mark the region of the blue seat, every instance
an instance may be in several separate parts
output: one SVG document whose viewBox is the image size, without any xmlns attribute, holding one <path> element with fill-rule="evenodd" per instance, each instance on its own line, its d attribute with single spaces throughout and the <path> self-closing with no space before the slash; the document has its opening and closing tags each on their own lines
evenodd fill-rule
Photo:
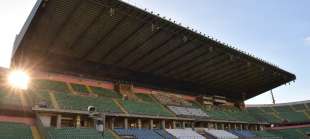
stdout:
<svg viewBox="0 0 310 139">
<path fill-rule="evenodd" d="M 230 132 L 238 136 L 239 137 L 256 137 L 256 135 L 250 131 L 246 130 L 241 130 L 243 131 L 239 130 L 234 130 L 230 131 Z"/>
</svg>

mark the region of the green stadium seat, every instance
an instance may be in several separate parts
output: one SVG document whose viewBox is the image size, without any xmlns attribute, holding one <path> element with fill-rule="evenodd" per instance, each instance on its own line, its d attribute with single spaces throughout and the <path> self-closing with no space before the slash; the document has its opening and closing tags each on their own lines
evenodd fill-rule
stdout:
<svg viewBox="0 0 310 139">
<path fill-rule="evenodd" d="M 298 122 L 307 121 L 309 120 L 303 112 L 281 112 L 280 111 L 279 116 L 285 120 L 287 120 L 289 122 Z"/>
<path fill-rule="evenodd" d="M 259 107 L 265 112 L 274 112 L 272 108 L 273 107 Z"/>
<path fill-rule="evenodd" d="M 22 107 L 31 107 L 32 105 L 27 96 L 27 94 L 23 94 L 15 93 L 12 91 L 5 89 L 0 88 L 0 108 L 4 108 L 4 109 L 9 107 L 13 107 L 17 108 Z"/>
<path fill-rule="evenodd" d="M 32 132 L 30 127 L 24 124 L 17 123 L 5 122 L 0 122 L 0 138 L 3 139 L 32 139 Z"/>
<path fill-rule="evenodd" d="M 293 112 L 293 111 L 289 105 L 285 105 L 287 106 L 279 106 L 273 107 L 275 111 L 276 109 L 276 112 Z"/>
<path fill-rule="evenodd" d="M 292 105 L 293 108 L 298 111 L 305 111 L 306 109 L 305 104 L 295 104 L 297 105 Z"/>
<path fill-rule="evenodd" d="M 266 131 L 252 131 L 252 133 L 253 133 L 258 137 L 266 138 L 271 137 L 269 138 L 280 137 L 278 136 Z"/>
<path fill-rule="evenodd" d="M 142 100 L 148 102 L 155 102 L 153 98 L 148 94 L 136 93 L 135 95 Z"/>
<path fill-rule="evenodd" d="M 134 114 L 150 115 L 155 116 L 173 116 L 167 109 L 161 106 L 159 105 L 161 104 L 150 102 L 143 102 L 127 100 L 119 100 L 120 103 L 129 113 Z"/>
<path fill-rule="evenodd" d="M 69 92 L 68 86 L 67 86 L 65 82 L 56 81 L 48 80 L 34 80 L 33 83 L 36 87 L 36 88 L 43 89 L 58 91 L 63 92 Z"/>
<path fill-rule="evenodd" d="M 97 94 L 101 96 L 110 97 L 117 98 L 121 98 L 121 97 L 120 93 L 119 93 L 115 91 L 99 87 L 97 87 L 89 86 L 93 93 Z"/>
<path fill-rule="evenodd" d="M 277 136 L 282 137 L 286 139 L 304 139 L 305 137 L 305 136 L 302 132 L 298 132 L 298 129 L 284 129 L 280 130 L 273 130 L 267 131 Z"/>
<path fill-rule="evenodd" d="M 122 112 L 112 99 L 108 98 L 101 97 L 85 96 L 80 96 L 67 93 L 54 93 L 59 106 L 63 109 L 67 109 L 78 110 L 86 111 L 88 106 L 94 106 L 98 109 L 96 110 L 102 112 L 123 113 Z"/>
<path fill-rule="evenodd" d="M 28 92 L 27 96 L 28 95 L 30 100 L 31 100 L 33 107 L 34 105 L 38 105 L 42 102 L 46 102 L 48 104 L 47 108 L 53 108 L 53 107 L 52 103 L 51 98 L 48 91 L 46 90 L 42 90 L 38 89 L 36 90 L 32 90 L 28 91 Z"/>
<path fill-rule="evenodd" d="M 85 85 L 78 84 L 72 83 L 70 83 L 71 86 L 74 91 L 80 93 L 89 93 L 89 92 Z"/>
<path fill-rule="evenodd" d="M 96 131 L 96 129 L 92 128 L 58 128 L 60 129 L 52 128 L 47 128 L 47 134 L 48 139 L 104 139 L 115 139 L 110 130 L 106 130 L 104 133 L 104 138 L 100 132 Z"/>
</svg>

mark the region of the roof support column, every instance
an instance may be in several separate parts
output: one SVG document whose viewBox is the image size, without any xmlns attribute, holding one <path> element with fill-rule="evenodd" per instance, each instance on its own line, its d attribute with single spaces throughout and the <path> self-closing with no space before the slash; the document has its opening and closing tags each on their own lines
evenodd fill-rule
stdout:
<svg viewBox="0 0 310 139">
<path fill-rule="evenodd" d="M 62 116 L 63 115 L 59 114 L 57 116 L 57 121 L 56 128 L 61 128 L 61 124 Z"/>
<path fill-rule="evenodd" d="M 172 122 L 172 128 L 175 129 L 176 127 L 176 121 L 174 119 Z"/>
<path fill-rule="evenodd" d="M 224 130 L 225 128 L 225 124 L 223 123 L 221 123 L 221 129 Z"/>
<path fill-rule="evenodd" d="M 111 123 L 111 128 L 113 131 L 114 127 L 115 117 L 112 117 L 110 121 Z"/>
<path fill-rule="evenodd" d="M 150 129 L 152 130 L 154 126 L 153 125 L 153 119 L 150 119 Z"/>
<path fill-rule="evenodd" d="M 182 128 L 185 128 L 186 126 L 186 122 L 184 121 L 182 121 Z"/>
<path fill-rule="evenodd" d="M 211 124 L 213 123 L 207 122 L 206 125 L 207 125 L 206 128 L 211 128 Z"/>
<path fill-rule="evenodd" d="M 76 128 L 80 128 L 81 126 L 81 119 L 80 115 L 77 115 L 76 120 Z"/>
<path fill-rule="evenodd" d="M 142 124 L 141 119 L 137 119 L 138 125 L 138 129 L 141 129 L 142 128 Z"/>
<path fill-rule="evenodd" d="M 218 129 L 217 124 L 218 123 L 214 123 L 214 129 Z"/>
<path fill-rule="evenodd" d="M 166 125 L 165 120 L 161 120 L 161 128 L 164 129 L 165 129 L 165 123 Z"/>
<path fill-rule="evenodd" d="M 128 118 L 124 118 L 124 128 L 127 129 L 128 129 Z"/>
</svg>

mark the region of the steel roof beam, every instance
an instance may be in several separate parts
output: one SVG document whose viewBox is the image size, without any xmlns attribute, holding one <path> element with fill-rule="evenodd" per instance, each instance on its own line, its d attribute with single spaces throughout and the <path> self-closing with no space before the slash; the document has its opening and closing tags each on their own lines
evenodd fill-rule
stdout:
<svg viewBox="0 0 310 139">
<path fill-rule="evenodd" d="M 101 37 L 99 41 L 97 41 L 95 45 L 85 53 L 86 54 L 82 56 L 82 59 L 85 59 L 95 51 L 97 47 L 98 48 L 103 42 L 104 44 L 104 42 L 108 36 L 116 30 L 123 22 L 125 20 L 128 18 L 128 15 L 124 15 L 126 16 L 122 16 L 121 20 L 116 23 L 110 30 Z"/>
<path fill-rule="evenodd" d="M 132 46 L 134 47 L 130 49 L 126 54 L 122 56 L 118 59 L 117 59 L 115 63 L 121 63 L 125 60 L 126 60 L 129 55 L 137 50 L 137 49 L 145 44 L 152 39 L 153 39 L 153 37 L 159 34 L 159 33 L 163 31 L 163 29 L 158 29 L 160 30 L 157 30 L 150 35 L 152 36 L 150 36 L 141 43 L 137 44 L 138 45 Z M 126 65 L 125 67 L 127 67 Z"/>
<path fill-rule="evenodd" d="M 185 46 L 193 42 L 194 40 L 191 39 L 187 41 L 178 45 L 176 48 L 164 53 L 161 57 L 155 59 L 151 62 L 149 62 L 153 64 L 151 65 L 154 65 L 159 62 L 160 62 L 160 60 L 166 57 L 171 53 L 176 51 L 184 46 Z M 148 72 L 152 71 L 156 71 L 156 67 L 154 68 L 148 69 L 144 69 L 144 68 L 142 65 L 139 69 L 138 67 L 138 70 L 143 71 L 148 71 Z M 148 68 L 150 68 L 149 66 Z"/>
<path fill-rule="evenodd" d="M 147 25 L 147 23 L 145 22 L 143 23 L 133 31 L 124 39 L 117 44 L 108 51 L 107 54 L 102 57 L 100 61 L 102 61 L 109 56 L 118 49 L 122 47 L 120 46 L 123 46 L 130 38 L 134 37 L 134 35 L 138 33 L 141 29 Z"/>
<path fill-rule="evenodd" d="M 176 35 L 180 35 L 178 34 L 182 32 L 185 30 L 180 30 L 174 33 L 174 34 L 164 41 L 147 52 L 141 56 L 137 58 L 136 59 L 136 60 L 131 62 L 129 65 L 133 67 L 142 59 L 143 59 L 155 51 L 169 43 L 169 42 L 173 40 L 173 39 L 179 37 Z"/>
<path fill-rule="evenodd" d="M 204 72 L 207 70 L 200 70 L 203 69 L 209 69 L 210 66 L 211 68 L 217 66 L 217 65 L 221 65 L 221 62 L 222 64 L 224 60 L 225 62 L 228 57 L 229 59 L 228 55 L 224 55 L 226 54 L 219 56 L 220 57 L 213 60 L 209 61 L 206 63 L 202 64 L 199 66 L 195 68 L 193 68 L 185 72 L 187 73 L 180 75 L 181 78 L 185 78 L 189 80 L 194 79 L 197 77 L 201 76 L 201 74 L 205 74 L 209 72 Z"/>
<path fill-rule="evenodd" d="M 191 68 L 201 64 L 202 63 L 206 62 L 204 60 L 208 61 L 215 58 L 216 57 L 219 56 L 216 52 L 210 51 L 203 53 L 193 58 L 192 60 L 187 60 L 186 63 L 184 62 L 184 64 L 182 64 L 182 66 L 180 68 L 175 68 L 174 70 L 173 68 L 171 70 L 167 71 L 164 73 L 165 75 L 170 75 L 175 77 L 187 70 L 186 71 L 192 68 Z M 210 54 L 206 56 L 205 54 Z M 203 61 L 198 61 L 198 60 L 203 60 Z M 202 58 L 204 58 L 204 60 Z"/>
<path fill-rule="evenodd" d="M 176 47 L 178 48 L 176 49 L 174 49 L 170 51 L 164 55 L 165 57 L 165 58 L 170 56 L 170 54 L 176 53 L 179 55 L 177 56 L 171 60 L 166 61 L 162 61 L 163 59 L 159 57 L 158 60 L 160 61 L 156 61 L 154 65 L 153 63 L 150 70 L 156 74 L 161 74 L 161 71 L 164 70 L 167 65 L 167 64 L 171 64 L 171 62 L 175 62 L 173 60 L 185 55 L 188 53 L 193 51 L 193 48 L 190 49 L 185 52 L 182 53 L 178 51 L 182 51 L 181 49 L 185 47 Z M 184 46 L 186 47 L 187 46 L 191 44 L 192 43 L 186 43 L 188 44 Z M 194 42 L 194 40 L 191 41 Z M 157 64 L 159 65 L 156 65 Z"/>
</svg>

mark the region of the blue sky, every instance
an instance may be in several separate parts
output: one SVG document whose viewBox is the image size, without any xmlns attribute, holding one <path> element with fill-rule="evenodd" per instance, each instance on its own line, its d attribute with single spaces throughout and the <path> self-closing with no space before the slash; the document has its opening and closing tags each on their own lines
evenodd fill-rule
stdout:
<svg viewBox="0 0 310 139">
<path fill-rule="evenodd" d="M 272 63 L 292 73 L 296 74 L 297 78 L 296 82 L 273 90 L 277 103 L 305 100 L 310 100 L 310 72 L 310 13 L 310 0 L 300 0 L 296 1 L 292 0 L 190 0 L 127 0 L 128 2 L 144 9 L 145 8 L 182 23 L 182 25 L 189 26 L 193 28 L 216 38 L 231 45 Z M 11 51 L 15 35 L 19 32 L 36 0 L 7 0 L 5 1 L 0 1 L 0 15 L 1 19 L 0 26 L 0 66 L 7 67 L 9 64 Z M 271 103 L 270 93 L 268 92 L 245 102 L 248 104 L 262 104 Z"/>
</svg>

